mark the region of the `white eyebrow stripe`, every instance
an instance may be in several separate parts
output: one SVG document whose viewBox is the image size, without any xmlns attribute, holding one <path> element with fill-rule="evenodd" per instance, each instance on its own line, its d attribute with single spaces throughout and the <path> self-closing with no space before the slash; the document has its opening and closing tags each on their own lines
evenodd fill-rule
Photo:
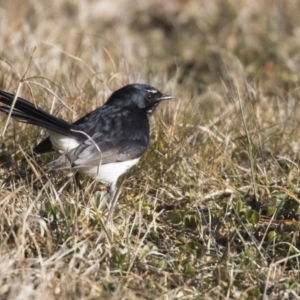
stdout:
<svg viewBox="0 0 300 300">
<path fill-rule="evenodd" d="M 157 93 L 157 90 L 146 90 L 150 93 Z"/>
</svg>

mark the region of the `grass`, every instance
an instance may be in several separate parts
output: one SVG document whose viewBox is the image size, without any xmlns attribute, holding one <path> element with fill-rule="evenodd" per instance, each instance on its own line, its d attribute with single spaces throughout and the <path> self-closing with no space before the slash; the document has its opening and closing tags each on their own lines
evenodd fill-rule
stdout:
<svg viewBox="0 0 300 300">
<path fill-rule="evenodd" d="M 6 117 L 0 116 L 1 151 L 0 156 L 0 299 L 296 299 L 300 296 L 299 147 L 300 96 L 299 91 L 299 30 L 298 3 L 294 1 L 175 1 L 163 4 L 159 1 L 87 1 L 78 3 L 61 0 L 50 6 L 45 2 L 29 2 L 15 1 L 1 4 L 0 33 L 1 38 L 0 88 L 20 95 L 62 118 L 72 121 L 104 103 L 112 91 L 128 83 L 141 82 L 150 84 L 175 98 L 159 107 L 151 121 L 151 145 L 139 164 L 128 173 L 121 187 L 118 208 L 110 222 L 106 223 L 107 209 L 99 207 L 105 186 L 88 178 L 83 178 L 84 191 L 75 192 L 71 172 L 50 173 L 45 181 L 40 167 L 58 154 L 46 154 L 33 161 L 28 156 L 33 146 L 47 134 L 44 130 L 10 120 L 5 131 Z"/>
</svg>

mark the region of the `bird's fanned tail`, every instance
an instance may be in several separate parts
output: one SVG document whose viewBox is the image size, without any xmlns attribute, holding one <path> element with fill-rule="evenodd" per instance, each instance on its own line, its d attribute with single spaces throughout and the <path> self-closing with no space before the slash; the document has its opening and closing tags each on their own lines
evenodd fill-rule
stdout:
<svg viewBox="0 0 300 300">
<path fill-rule="evenodd" d="M 69 123 L 61 119 L 56 117 L 27 101 L 19 97 L 18 97 L 11 115 L 13 118 L 17 118 L 20 122 L 26 122 L 35 125 L 40 126 L 47 129 L 64 135 L 72 136 L 76 137 L 76 133 L 71 132 L 72 125 Z M 1 111 L 8 115 L 11 109 L 10 107 L 13 103 L 14 95 L 0 90 L 0 102 L 8 106 L 0 106 L 0 111 Z"/>
</svg>

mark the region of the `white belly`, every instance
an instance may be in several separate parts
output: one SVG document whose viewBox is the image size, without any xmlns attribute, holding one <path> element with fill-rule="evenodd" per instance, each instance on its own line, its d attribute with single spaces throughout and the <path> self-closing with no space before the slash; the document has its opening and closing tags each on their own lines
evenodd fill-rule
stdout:
<svg viewBox="0 0 300 300">
<path fill-rule="evenodd" d="M 128 161 L 113 163 L 102 165 L 98 167 L 89 167 L 81 168 L 80 167 L 79 172 L 83 173 L 88 174 L 94 178 L 96 180 L 111 184 L 114 186 L 119 176 L 120 176 L 139 161 L 139 158 Z"/>
</svg>

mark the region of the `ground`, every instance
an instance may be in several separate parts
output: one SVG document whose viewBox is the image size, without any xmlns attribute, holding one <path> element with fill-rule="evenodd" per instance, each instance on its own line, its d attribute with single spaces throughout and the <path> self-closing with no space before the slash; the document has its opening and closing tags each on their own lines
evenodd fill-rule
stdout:
<svg viewBox="0 0 300 300">
<path fill-rule="evenodd" d="M 198 0 L 148 1 L 119 0 L 85 1 L 60 0 L 54 1 L 0 1 L 0 89 L 18 94 L 60 117 L 72 122 L 103 103 L 114 90 L 128 83 L 148 83 L 165 93 L 174 95 L 174 100 L 160 104 L 151 121 L 151 145 L 137 166 L 119 181 L 118 207 L 110 221 L 106 220 L 107 210 L 101 205 L 106 186 L 85 176 L 81 181 L 83 191 L 76 190 L 72 172 L 57 171 L 44 176 L 42 166 L 58 155 L 52 152 L 32 159 L 30 155 L 33 146 L 48 134 L 44 130 L 0 116 L 0 299 L 288 299 L 300 299 L 300 229 L 299 148 L 300 96 L 299 92 L 300 60 L 300 34 L 299 3 L 295 1 Z"/>
</svg>

